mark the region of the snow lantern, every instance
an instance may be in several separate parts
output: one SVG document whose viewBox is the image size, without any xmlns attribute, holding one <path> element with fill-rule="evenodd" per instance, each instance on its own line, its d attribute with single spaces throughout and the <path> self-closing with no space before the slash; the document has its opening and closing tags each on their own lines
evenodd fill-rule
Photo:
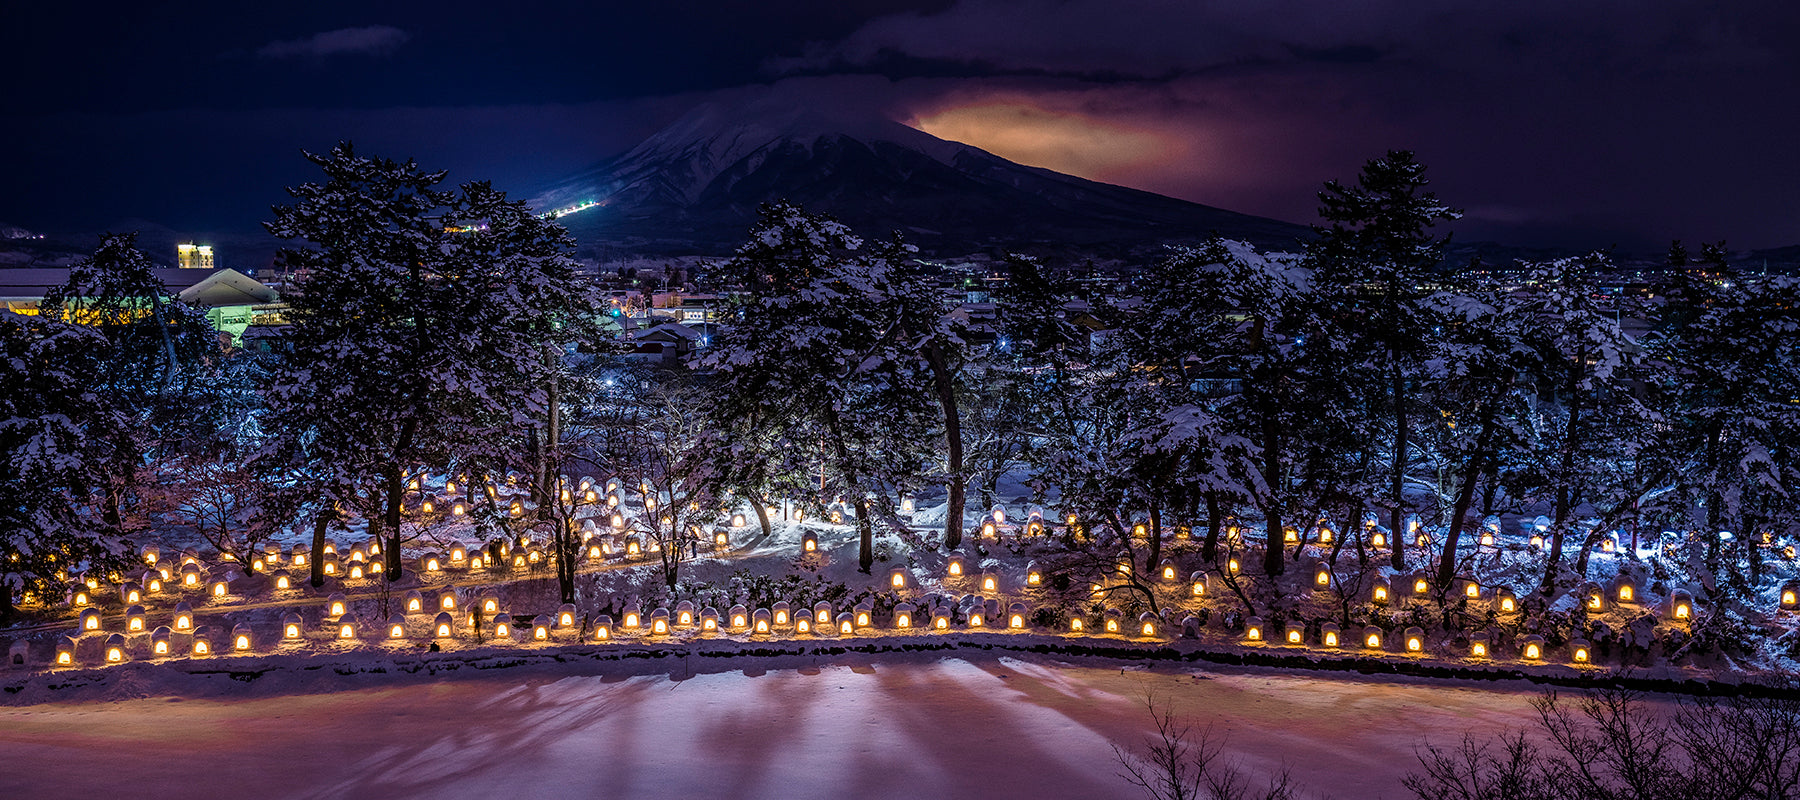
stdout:
<svg viewBox="0 0 1800 800">
<path fill-rule="evenodd" d="M 423 569 L 426 573 L 437 573 L 443 570 L 445 565 L 445 560 L 440 554 L 434 553 L 428 553 L 422 557 L 421 561 Z"/>
<path fill-rule="evenodd" d="M 533 619 L 530 629 L 530 640 L 534 642 L 547 642 L 551 640 L 552 626 L 552 619 L 540 616 Z"/>
<path fill-rule="evenodd" d="M 1385 604 L 1391 601 L 1392 591 L 1388 579 L 1383 575 L 1376 575 L 1370 590 L 1370 601 L 1376 604 Z"/>
<path fill-rule="evenodd" d="M 976 602 L 970 605 L 967 611 L 967 616 L 966 625 L 970 628 L 977 628 L 984 627 L 986 623 L 986 604 L 980 598 L 976 598 Z"/>
<path fill-rule="evenodd" d="M 151 650 L 153 657 L 164 657 L 171 654 L 171 630 L 166 626 L 158 626 L 151 634 Z"/>
<path fill-rule="evenodd" d="M 233 628 L 232 635 L 232 648 L 234 652 L 245 653 L 252 649 L 254 642 L 250 626 L 246 623 L 240 623 Z"/>
<path fill-rule="evenodd" d="M 1362 643 L 1365 648 L 1373 650 L 1381 650 L 1383 646 L 1383 641 L 1384 631 L 1375 625 L 1365 626 L 1362 635 Z"/>
<path fill-rule="evenodd" d="M 1635 581 L 1626 575 L 1622 574 L 1614 580 L 1612 595 L 1617 603 L 1635 604 L 1637 602 L 1638 588 Z"/>
<path fill-rule="evenodd" d="M 1026 584 L 1030 587 L 1037 587 L 1042 585 L 1043 581 L 1043 575 L 1041 570 L 1035 561 L 1027 562 L 1026 569 Z"/>
<path fill-rule="evenodd" d="M 596 617 L 593 632 L 594 639 L 598 642 L 603 642 L 610 641 L 613 635 L 613 622 L 611 616 L 602 614 Z"/>
<path fill-rule="evenodd" d="M 106 663 L 112 664 L 121 663 L 126 660 L 125 648 L 126 642 L 125 637 L 121 634 L 115 633 L 108 636 L 104 644 L 104 659 Z"/>
<path fill-rule="evenodd" d="M 1290 645 L 1304 645 L 1304 631 L 1303 627 L 1295 626 L 1291 626 L 1286 629 L 1285 633 L 1286 643 Z"/>
<path fill-rule="evenodd" d="M 160 548 L 156 545 L 145 545 L 141 551 L 141 556 L 145 563 L 152 566 L 156 565 L 160 557 Z"/>
<path fill-rule="evenodd" d="M 657 608 L 652 611 L 650 617 L 650 634 L 659 636 L 668 634 L 670 630 L 670 612 L 665 608 Z"/>
<path fill-rule="evenodd" d="M 491 589 L 483 592 L 483 595 L 477 600 L 482 613 L 491 616 L 500 613 L 500 605 L 497 598 L 491 593 Z"/>
<path fill-rule="evenodd" d="M 554 619 L 555 628 L 559 630 L 566 630 L 574 627 L 577 621 L 576 608 L 571 602 L 560 605 Z"/>
<path fill-rule="evenodd" d="M 281 563 L 283 550 L 279 544 L 275 542 L 266 542 L 262 548 L 263 556 L 266 562 L 271 565 L 277 565 Z"/>
<path fill-rule="evenodd" d="M 1501 613 L 1512 613 L 1518 610 L 1518 602 L 1516 597 L 1510 589 L 1500 588 L 1495 590 L 1494 594 L 1498 608 Z"/>
<path fill-rule="evenodd" d="M 82 610 L 79 615 L 79 628 L 82 633 L 95 633 L 101 631 L 102 618 L 99 609 L 90 607 Z"/>
<path fill-rule="evenodd" d="M 1425 635 L 1421 627 L 1413 626 L 1406 629 L 1403 634 L 1403 641 L 1405 652 L 1421 655 L 1424 651 Z"/>
<path fill-rule="evenodd" d="M 191 562 L 187 562 L 180 567 L 181 585 L 185 588 L 196 588 L 200 586 L 202 577 L 200 568 L 197 563 Z"/>
<path fill-rule="evenodd" d="M 287 571 L 283 570 L 278 570 L 273 575 L 273 585 L 276 590 L 289 590 L 293 588 L 293 580 Z"/>
<path fill-rule="evenodd" d="M 931 613 L 931 629 L 937 631 L 943 631 L 949 628 L 951 616 L 948 607 L 938 606 L 940 607 L 934 607 Z"/>
<path fill-rule="evenodd" d="M 127 633 L 144 633 L 147 629 L 146 611 L 142 605 L 132 605 L 125 612 Z"/>
<path fill-rule="evenodd" d="M 1690 593 L 1684 590 L 1675 590 L 1671 595 L 1669 605 L 1669 613 L 1671 618 L 1678 621 L 1690 621 L 1694 615 L 1693 601 Z"/>
<path fill-rule="evenodd" d="M 986 592 L 998 592 L 1000 585 L 1000 578 L 997 572 L 991 570 L 983 571 L 980 581 L 981 591 Z"/>
<path fill-rule="evenodd" d="M 388 639 L 396 640 L 405 638 L 406 634 L 406 619 L 404 614 L 396 613 L 389 616 L 386 627 Z"/>
<path fill-rule="evenodd" d="M 224 600 L 229 594 L 229 583 L 225 580 L 221 579 L 212 581 L 209 594 L 215 600 Z"/>
<path fill-rule="evenodd" d="M 160 593 L 163 588 L 162 578 L 159 572 L 155 570 L 146 570 L 142 575 L 140 579 L 140 586 L 142 586 L 145 594 L 153 594 Z"/>
<path fill-rule="evenodd" d="M 873 623 L 873 605 L 871 600 L 864 600 L 855 607 L 854 612 L 854 620 L 856 628 L 860 629 L 872 627 Z"/>
<path fill-rule="evenodd" d="M 723 528 L 715 528 L 713 535 L 713 544 L 716 549 L 725 549 L 729 547 L 730 540 L 728 531 Z"/>
<path fill-rule="evenodd" d="M 338 559 L 334 556 L 324 554 L 321 558 L 321 570 L 324 575 L 329 576 L 336 576 L 340 573 Z"/>
<path fill-rule="evenodd" d="M 1582 639 L 1575 639 L 1569 643 L 1571 661 L 1576 664 L 1589 664 L 1592 660 L 1592 643 Z"/>
<path fill-rule="evenodd" d="M 759 608 L 752 615 L 751 633 L 755 634 L 767 634 L 771 632 L 771 612 L 767 609 Z"/>
<path fill-rule="evenodd" d="M 772 617 L 772 624 L 776 626 L 786 626 L 791 623 L 790 606 L 786 601 L 778 601 L 771 607 Z"/>
<path fill-rule="evenodd" d="M 426 609 L 423 594 L 417 590 L 409 590 L 404 597 L 404 603 L 405 613 L 410 614 L 414 614 L 423 613 Z"/>
<path fill-rule="evenodd" d="M 1378 530 L 1373 530 L 1370 534 L 1369 540 L 1372 548 L 1379 549 L 1385 549 L 1387 546 L 1387 537 L 1385 532 Z"/>
<path fill-rule="evenodd" d="M 1793 610 L 1800 609 L 1800 580 L 1790 580 L 1781 585 L 1779 597 L 1779 607 L 1784 610 Z"/>
<path fill-rule="evenodd" d="M 915 607 L 911 604 L 907 603 L 898 603 L 894 609 L 895 628 L 900 629 L 909 629 L 913 627 L 913 618 L 916 611 Z"/>
<path fill-rule="evenodd" d="M 1331 573 L 1328 566 L 1322 564 L 1315 569 L 1313 577 L 1313 584 L 1316 589 L 1328 589 L 1331 582 Z"/>
<path fill-rule="evenodd" d="M 341 640 L 354 640 L 358 634 L 356 622 L 353 618 L 343 617 L 334 622 L 335 637 Z"/>
<path fill-rule="evenodd" d="M 1477 632 L 1470 635 L 1469 640 L 1469 654 L 1471 659 L 1488 659 L 1490 655 L 1490 646 L 1489 637 L 1486 632 Z"/>
<path fill-rule="evenodd" d="M 75 652 L 76 646 L 74 640 L 66 635 L 58 638 L 55 650 L 54 661 L 55 666 L 73 666 L 75 662 Z"/>
<path fill-rule="evenodd" d="M 1160 579 L 1166 582 L 1173 582 L 1177 580 L 1179 576 L 1178 569 L 1172 559 L 1164 559 L 1159 566 L 1159 573 Z"/>
<path fill-rule="evenodd" d="M 348 560 L 352 566 L 368 562 L 368 556 L 363 546 L 359 545 L 354 547 L 349 551 Z"/>
<path fill-rule="evenodd" d="M 448 612 L 439 612 L 434 618 L 432 625 L 433 637 L 441 639 L 450 638 L 454 635 L 454 617 Z"/>
<path fill-rule="evenodd" d="M 92 597 L 85 586 L 79 584 L 71 591 L 71 604 L 77 607 L 92 605 Z"/>
<path fill-rule="evenodd" d="M 626 557 L 635 557 L 641 554 L 642 550 L 637 535 L 631 535 L 626 537 L 625 550 Z"/>
<path fill-rule="evenodd" d="M 1115 634 L 1121 632 L 1121 619 L 1120 612 L 1116 609 L 1109 608 L 1105 611 L 1103 626 L 1104 632 L 1110 634 Z"/>
<path fill-rule="evenodd" d="M 194 630 L 191 647 L 191 653 L 195 656 L 208 656 L 214 652 L 215 646 L 213 638 L 215 634 L 211 626 L 200 626 Z"/>
<path fill-rule="evenodd" d="M 818 547 L 818 538 L 816 532 L 808 531 L 802 535 L 802 549 L 803 553 L 811 553 L 817 551 Z"/>
<path fill-rule="evenodd" d="M 468 555 L 467 548 L 461 544 L 455 544 L 450 549 L 448 555 L 448 561 L 451 566 L 461 566 L 466 562 Z"/>
<path fill-rule="evenodd" d="M 719 626 L 719 614 L 715 608 L 709 606 L 702 609 L 699 618 L 699 624 L 702 632 L 709 633 L 716 631 Z"/>
<path fill-rule="evenodd" d="M 1241 570 L 1241 563 L 1237 557 L 1235 555 L 1228 557 L 1227 564 L 1227 570 L 1230 575 L 1237 575 Z"/>
<path fill-rule="evenodd" d="M 739 630 L 749 627 L 749 612 L 742 604 L 732 606 L 728 611 L 728 627 L 732 630 Z"/>
<path fill-rule="evenodd" d="M 287 640 L 298 640 L 302 638 L 304 632 L 302 619 L 299 614 L 291 612 L 283 616 L 282 625 L 282 639 Z"/>
<path fill-rule="evenodd" d="M 502 641 L 509 644 L 513 642 L 513 630 L 515 626 L 512 616 L 503 612 L 495 615 L 492 620 L 492 630 L 493 636 L 497 642 Z"/>
<path fill-rule="evenodd" d="M 292 547 L 290 558 L 290 563 L 296 568 L 306 567 L 309 562 L 310 554 L 307 548 L 302 545 L 297 544 Z"/>
<path fill-rule="evenodd" d="M 809 614 L 796 614 L 794 617 L 794 628 L 796 634 L 809 634 L 813 632 L 814 628 L 813 617 Z"/>
<path fill-rule="evenodd" d="M 1535 634 L 1531 634 L 1524 637 L 1521 641 L 1521 658 L 1528 660 L 1541 660 L 1544 656 L 1545 647 L 1543 637 Z"/>
<path fill-rule="evenodd" d="M 325 617 L 336 619 L 346 614 L 348 609 L 346 596 L 342 593 L 333 593 L 328 597 Z"/>
<path fill-rule="evenodd" d="M 1161 625 L 1161 619 L 1147 611 L 1140 614 L 1138 621 L 1138 633 L 1144 637 L 1156 637 L 1160 635 Z"/>
<path fill-rule="evenodd" d="M 1203 597 L 1206 593 L 1206 587 L 1207 579 L 1204 571 L 1195 571 L 1189 575 L 1190 591 L 1190 595 L 1194 597 Z"/>
<path fill-rule="evenodd" d="M 957 578 L 962 576 L 965 570 L 964 557 L 960 551 L 954 551 L 947 557 L 946 572 L 948 578 Z"/>
<path fill-rule="evenodd" d="M 1320 630 L 1320 639 L 1323 646 L 1330 648 L 1336 648 L 1340 646 L 1341 630 L 1339 626 L 1335 623 L 1329 622 L 1321 623 Z"/>
<path fill-rule="evenodd" d="M 635 604 L 626 608 L 623 615 L 621 627 L 631 631 L 635 631 L 641 627 L 643 619 L 640 607 Z"/>
<path fill-rule="evenodd" d="M 903 567 L 894 567 L 890 572 L 888 583 L 890 588 L 894 590 L 902 590 L 907 588 L 909 584 L 909 573 L 907 569 Z"/>
<path fill-rule="evenodd" d="M 983 538 L 995 538 L 997 534 L 996 524 L 991 521 L 984 521 L 978 529 L 978 537 Z"/>
<path fill-rule="evenodd" d="M 1072 615 L 1069 621 L 1070 633 L 1075 634 L 1081 634 L 1085 632 L 1086 626 L 1086 620 L 1082 617 L 1078 615 Z"/>
<path fill-rule="evenodd" d="M 437 607 L 442 612 L 453 612 L 457 610 L 458 604 L 457 597 L 454 589 L 447 588 L 439 594 L 437 600 Z"/>
<path fill-rule="evenodd" d="M 1264 623 L 1261 617 L 1257 616 L 1251 616 L 1246 621 L 1245 626 L 1244 637 L 1247 642 L 1258 643 L 1265 641 L 1265 630 Z"/>
<path fill-rule="evenodd" d="M 192 608 L 185 602 L 178 602 L 174 609 L 173 628 L 177 631 L 184 632 L 193 630 L 194 622 Z"/>
<path fill-rule="evenodd" d="M 129 605 L 142 602 L 143 592 L 139 584 L 132 582 L 128 582 L 120 585 L 120 590 L 121 602 Z"/>
<path fill-rule="evenodd" d="M 1421 597 L 1428 596 L 1430 592 L 1430 582 L 1422 569 L 1409 577 L 1409 584 L 1413 596 Z"/>
</svg>

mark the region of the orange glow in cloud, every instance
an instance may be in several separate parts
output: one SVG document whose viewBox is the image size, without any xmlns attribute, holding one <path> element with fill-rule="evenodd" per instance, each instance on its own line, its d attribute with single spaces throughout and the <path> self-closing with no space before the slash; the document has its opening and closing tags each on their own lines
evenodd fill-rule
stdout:
<svg viewBox="0 0 1800 800">
<path fill-rule="evenodd" d="M 974 146 L 1017 163 L 1036 166 L 1099 181 L 1130 185 L 1139 183 L 1145 175 L 1186 157 L 1187 144 L 1169 133 L 1074 111 L 1049 109 L 1018 98 L 983 100 L 939 110 L 916 118 L 912 126 L 934 136 Z"/>
</svg>

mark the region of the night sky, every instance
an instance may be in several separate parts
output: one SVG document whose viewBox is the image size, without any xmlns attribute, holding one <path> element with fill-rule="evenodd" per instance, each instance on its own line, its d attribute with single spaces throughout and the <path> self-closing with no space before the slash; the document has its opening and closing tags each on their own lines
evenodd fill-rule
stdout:
<svg viewBox="0 0 1800 800">
<path fill-rule="evenodd" d="M 1730 242 L 1735 250 L 1800 244 L 1800 16 L 1788 2 L 1456 2 L 1017 0 L 609 3 L 366 3 L 11 4 L 0 27 L 0 63 L 5 82 L 0 222 L 56 231 L 97 230 L 138 218 L 192 233 L 253 229 L 288 185 L 314 177 L 298 153 L 350 137 L 363 152 L 415 157 L 460 179 L 490 178 L 519 197 L 629 146 L 702 101 L 771 94 L 817 105 L 864 107 L 1018 161 L 1292 222 L 1313 222 L 1319 182 L 1353 176 L 1360 162 L 1389 148 L 1413 148 L 1431 168 L 1439 195 L 1469 212 L 1457 236 L 1538 245 L 1659 249 L 1671 239 Z"/>
</svg>

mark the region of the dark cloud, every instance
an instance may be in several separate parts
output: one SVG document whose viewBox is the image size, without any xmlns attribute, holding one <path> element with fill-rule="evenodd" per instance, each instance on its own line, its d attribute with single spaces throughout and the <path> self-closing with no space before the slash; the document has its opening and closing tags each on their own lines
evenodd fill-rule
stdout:
<svg viewBox="0 0 1800 800">
<path fill-rule="evenodd" d="M 412 37 L 407 32 L 393 26 L 375 25 L 371 26 L 345 28 L 321 32 L 305 38 L 271 42 L 257 49 L 256 53 L 259 57 L 274 59 L 303 58 L 321 58 L 344 55 L 380 56 L 391 54 Z"/>
</svg>

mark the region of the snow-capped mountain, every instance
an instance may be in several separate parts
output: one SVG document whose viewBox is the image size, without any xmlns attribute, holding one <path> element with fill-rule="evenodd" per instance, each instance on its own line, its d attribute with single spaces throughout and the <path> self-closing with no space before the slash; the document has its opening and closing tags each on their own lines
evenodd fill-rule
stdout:
<svg viewBox="0 0 1800 800">
<path fill-rule="evenodd" d="M 882 237 L 895 230 L 925 249 L 945 256 L 993 250 L 1079 249 L 1097 255 L 1121 255 L 1216 233 L 1272 246 L 1290 247 L 1306 228 L 1014 163 L 974 147 L 947 141 L 887 119 L 845 117 L 810 109 L 709 105 L 698 108 L 629 151 L 555 185 L 533 201 L 542 210 L 599 202 L 600 206 L 562 219 L 583 240 L 634 251 L 725 253 L 742 241 L 761 203 L 783 199 L 836 217 L 867 236 Z"/>
</svg>

